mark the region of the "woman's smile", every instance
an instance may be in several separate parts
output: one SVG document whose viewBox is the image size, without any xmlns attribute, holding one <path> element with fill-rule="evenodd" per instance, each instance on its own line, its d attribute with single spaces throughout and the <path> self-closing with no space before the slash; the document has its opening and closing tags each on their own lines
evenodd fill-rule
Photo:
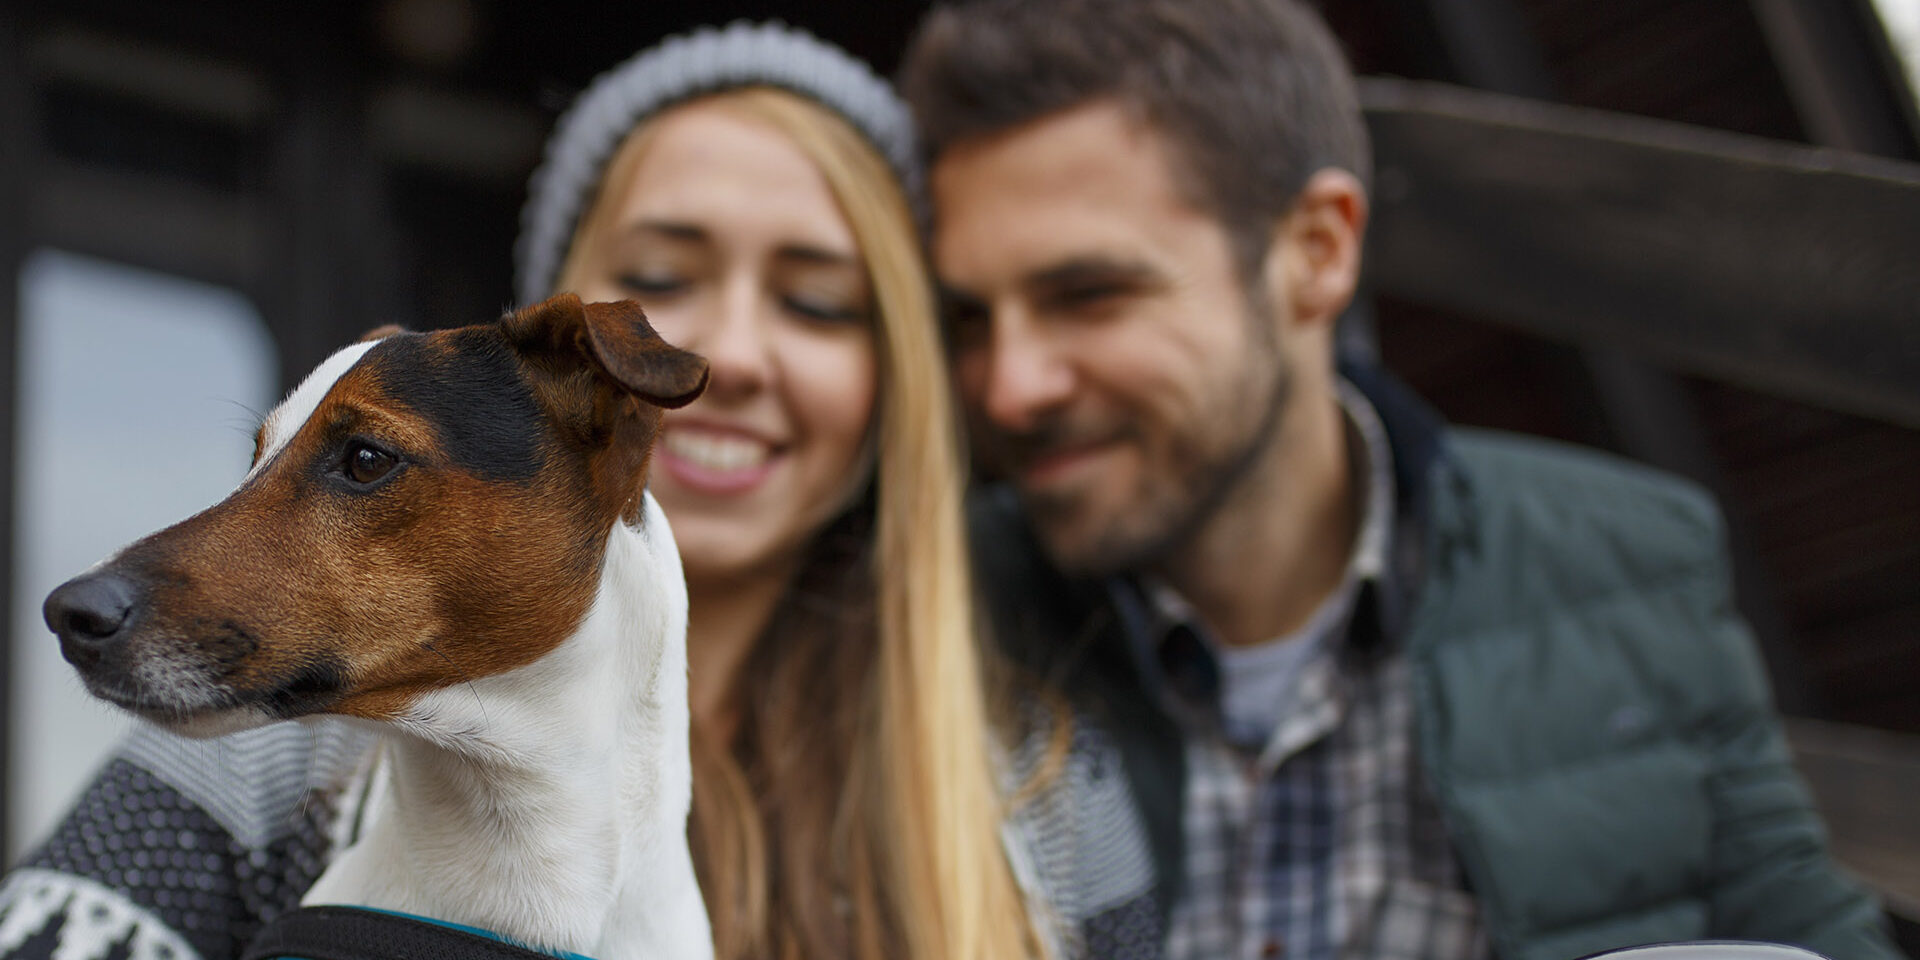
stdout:
<svg viewBox="0 0 1920 960">
<path fill-rule="evenodd" d="M 734 496 L 748 493 L 761 486 L 782 461 L 782 450 L 771 442 L 741 431 L 702 425 L 669 424 L 655 453 L 660 466 L 690 493 L 712 496 Z"/>
</svg>

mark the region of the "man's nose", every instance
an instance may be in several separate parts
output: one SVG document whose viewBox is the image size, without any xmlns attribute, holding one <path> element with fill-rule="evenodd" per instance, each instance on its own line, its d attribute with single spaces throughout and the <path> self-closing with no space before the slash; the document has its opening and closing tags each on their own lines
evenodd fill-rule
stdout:
<svg viewBox="0 0 1920 960">
<path fill-rule="evenodd" d="M 1073 391 L 1076 376 L 1060 342 L 1045 329 L 1021 317 L 1012 316 L 994 325 L 986 355 L 983 382 L 976 402 L 995 427 L 1016 432 L 1030 430 L 1049 413 L 1067 402 Z"/>
</svg>

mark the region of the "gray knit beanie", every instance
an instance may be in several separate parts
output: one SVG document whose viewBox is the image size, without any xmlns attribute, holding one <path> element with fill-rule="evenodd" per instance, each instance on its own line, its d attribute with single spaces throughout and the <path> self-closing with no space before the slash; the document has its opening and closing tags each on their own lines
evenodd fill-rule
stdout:
<svg viewBox="0 0 1920 960">
<path fill-rule="evenodd" d="M 910 113 L 888 84 L 859 60 L 805 32 L 778 22 L 759 24 L 737 22 L 722 29 L 707 28 L 671 38 L 645 50 L 599 76 L 561 117 L 531 180 L 516 250 L 516 291 L 521 303 L 534 303 L 551 295 L 578 223 L 619 143 L 641 122 L 665 108 L 701 95 L 750 86 L 775 86 L 807 97 L 839 114 L 866 137 L 895 172 L 915 210 L 922 208 L 921 179 Z"/>
</svg>

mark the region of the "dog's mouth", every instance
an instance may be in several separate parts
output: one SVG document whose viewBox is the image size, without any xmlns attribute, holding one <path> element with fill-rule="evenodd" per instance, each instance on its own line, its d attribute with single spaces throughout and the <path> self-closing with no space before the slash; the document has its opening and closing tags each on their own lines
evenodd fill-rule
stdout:
<svg viewBox="0 0 1920 960">
<path fill-rule="evenodd" d="M 173 731 L 207 735 L 318 713 L 340 700 L 346 692 L 345 670 L 332 660 L 303 664 L 274 681 L 240 687 L 181 661 L 187 658 L 155 654 L 121 665 L 99 665 L 79 672 L 90 695 Z"/>
</svg>

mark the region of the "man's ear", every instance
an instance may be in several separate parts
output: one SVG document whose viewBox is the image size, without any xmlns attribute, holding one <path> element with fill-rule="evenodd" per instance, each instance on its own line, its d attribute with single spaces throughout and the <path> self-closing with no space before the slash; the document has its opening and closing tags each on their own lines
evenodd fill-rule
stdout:
<svg viewBox="0 0 1920 960">
<path fill-rule="evenodd" d="M 385 324 L 371 329 L 360 336 L 356 342 L 363 343 L 374 342 L 394 335 L 406 332 L 404 328 L 396 324 Z"/>
<path fill-rule="evenodd" d="M 1298 324 L 1324 324 L 1329 330 L 1353 298 L 1360 274 L 1363 243 L 1369 208 L 1364 186 L 1352 173 L 1336 168 L 1325 168 L 1311 175 L 1293 205 L 1277 225 L 1264 265 L 1271 295 L 1289 301 L 1293 321 Z"/>
<path fill-rule="evenodd" d="M 708 368 L 704 358 L 666 343 L 652 328 L 639 305 L 631 301 L 583 304 L 576 294 L 564 293 L 508 316 L 501 322 L 509 343 L 526 358 L 558 374 L 583 365 L 622 390 L 658 407 L 681 407 L 698 397 L 707 384 Z"/>
</svg>

